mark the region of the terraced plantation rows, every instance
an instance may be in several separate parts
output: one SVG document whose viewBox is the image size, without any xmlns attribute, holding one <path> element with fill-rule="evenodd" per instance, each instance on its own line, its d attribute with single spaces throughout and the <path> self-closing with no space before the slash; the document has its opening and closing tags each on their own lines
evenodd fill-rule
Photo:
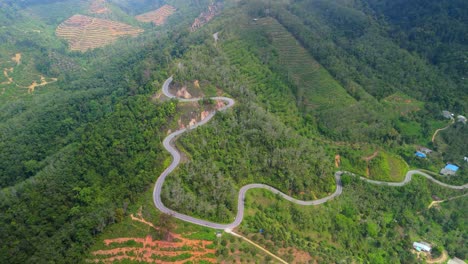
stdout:
<svg viewBox="0 0 468 264">
<path fill-rule="evenodd" d="M 317 62 L 313 58 L 303 46 L 298 42 L 294 36 L 290 33 L 276 20 L 272 18 L 262 18 L 257 21 L 257 26 L 260 26 L 269 37 L 273 46 L 278 50 L 279 62 L 287 72 L 288 76 L 297 87 L 296 95 L 299 102 L 307 108 L 321 110 L 345 106 L 354 104 L 356 102 L 337 81 Z"/>
<path fill-rule="evenodd" d="M 168 5 L 165 5 L 160 8 L 156 10 L 141 14 L 135 17 L 138 21 L 148 23 L 152 23 L 156 25 L 157 26 L 162 25 L 166 22 L 167 18 L 173 14 L 176 10 L 176 8 L 172 6 Z"/>
<path fill-rule="evenodd" d="M 56 31 L 56 35 L 67 40 L 68 41 L 70 50 L 83 51 L 100 47 L 113 43 L 119 38 L 125 36 L 130 36 L 134 37 L 143 32 L 143 30 L 126 24 L 114 21 L 86 16 L 77 14 L 71 17 L 59 25 Z"/>
<path fill-rule="evenodd" d="M 256 93 L 257 97 L 268 109 L 276 114 L 287 124 L 296 125 L 300 122 L 298 116 L 300 116 L 297 109 L 294 96 L 288 87 L 281 81 L 279 77 L 266 66 L 256 57 L 248 51 L 246 44 L 240 41 L 223 42 L 222 49 L 229 59 L 231 63 L 237 67 L 242 75 L 240 79 L 244 80 L 246 85 Z"/>
</svg>

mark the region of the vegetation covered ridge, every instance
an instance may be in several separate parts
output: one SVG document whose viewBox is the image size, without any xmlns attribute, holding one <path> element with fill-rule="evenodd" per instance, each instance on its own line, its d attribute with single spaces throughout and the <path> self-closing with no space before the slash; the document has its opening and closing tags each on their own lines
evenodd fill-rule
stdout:
<svg viewBox="0 0 468 264">
<path fill-rule="evenodd" d="M 355 174 L 338 170 L 335 174 L 336 188 L 334 193 L 323 198 L 309 201 L 298 200 L 282 192 L 275 188 L 268 185 L 255 183 L 246 185 L 241 188 L 238 195 L 237 213 L 234 222 L 226 224 L 213 222 L 200 219 L 184 214 L 175 211 L 166 207 L 162 201 L 161 196 L 162 187 L 168 175 L 176 169 L 180 163 L 181 159 L 181 153 L 174 147 L 173 143 L 179 136 L 185 132 L 208 123 L 214 116 L 216 112 L 216 110 L 204 119 L 196 124 L 187 128 L 180 129 L 168 135 L 163 142 L 164 148 L 172 155 L 173 159 L 170 165 L 161 173 L 156 182 L 153 192 L 153 200 L 156 207 L 162 212 L 184 221 L 198 225 L 216 229 L 224 229 L 228 232 L 241 224 L 244 214 L 244 203 L 247 191 L 253 189 L 266 189 L 293 203 L 301 205 L 319 205 L 327 202 L 332 199 L 341 195 L 343 188 L 341 177 L 344 173 L 352 176 L 356 176 Z M 435 179 L 429 175 L 419 170 L 411 170 L 407 172 L 404 180 L 400 182 L 388 182 L 372 180 L 363 177 L 359 177 L 360 179 L 373 184 L 397 187 L 405 185 L 411 181 L 413 175 L 420 175 L 443 187 L 460 190 L 468 189 L 468 184 L 458 186 L 446 184 Z M 180 99 L 169 92 L 169 86 L 173 79 L 172 75 L 163 83 L 162 90 L 164 95 L 170 98 L 177 98 L 182 102 L 198 102 L 207 98 L 202 98 Z M 211 97 L 208 99 L 217 100 L 222 100 L 228 103 L 217 111 L 223 111 L 234 106 L 234 100 L 226 97 Z"/>
</svg>

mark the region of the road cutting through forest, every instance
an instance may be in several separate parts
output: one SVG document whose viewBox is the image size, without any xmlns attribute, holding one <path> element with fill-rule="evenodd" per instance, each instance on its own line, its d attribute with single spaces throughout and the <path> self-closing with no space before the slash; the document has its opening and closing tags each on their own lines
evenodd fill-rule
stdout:
<svg viewBox="0 0 468 264">
<path fill-rule="evenodd" d="M 237 212 L 234 222 L 225 224 L 213 222 L 197 218 L 177 212 L 165 206 L 161 199 L 161 195 L 162 187 L 167 176 L 177 168 L 181 160 L 181 153 L 175 147 L 173 143 L 179 136 L 187 131 L 194 129 L 207 123 L 214 117 L 216 111 L 213 111 L 204 119 L 192 126 L 180 129 L 168 135 L 163 142 L 164 148 L 172 155 L 173 159 L 170 165 L 162 173 L 157 180 L 153 192 L 153 200 L 156 207 L 161 211 L 183 221 L 215 229 L 228 230 L 232 230 L 241 224 L 244 214 L 244 202 L 247 191 L 253 189 L 266 189 L 293 203 L 306 206 L 322 204 L 342 194 L 343 187 L 341 180 L 341 176 L 345 174 L 360 178 L 362 180 L 372 184 L 396 187 L 403 186 L 410 182 L 414 175 L 420 175 L 435 183 L 444 187 L 459 190 L 463 190 L 468 188 L 468 184 L 457 186 L 447 184 L 439 181 L 424 172 L 417 170 L 412 170 L 408 171 L 403 181 L 399 182 L 389 182 L 377 181 L 358 176 L 352 173 L 341 171 L 337 171 L 334 176 L 336 183 L 336 189 L 334 193 L 321 199 L 306 201 L 296 199 L 280 191 L 273 187 L 263 184 L 249 184 L 242 187 L 238 195 Z M 192 98 L 188 99 L 178 98 L 169 92 L 169 86 L 173 80 L 172 76 L 164 82 L 162 89 L 164 95 L 170 98 L 175 98 L 182 102 L 196 102 L 204 99 L 202 98 Z M 222 101 L 227 104 L 220 108 L 219 107 L 218 111 L 224 111 L 234 106 L 235 102 L 233 99 L 225 97 L 209 97 L 213 100 Z"/>
</svg>

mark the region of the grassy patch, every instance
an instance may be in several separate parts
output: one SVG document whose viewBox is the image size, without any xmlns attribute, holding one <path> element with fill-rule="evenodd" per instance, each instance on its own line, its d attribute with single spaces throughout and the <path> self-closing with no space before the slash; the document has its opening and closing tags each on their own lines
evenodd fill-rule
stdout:
<svg viewBox="0 0 468 264">
<path fill-rule="evenodd" d="M 401 181 L 404 177 L 408 169 L 408 167 L 402 158 L 393 154 L 381 151 L 378 155 L 369 162 L 369 178 L 377 180 L 388 181 Z"/>
</svg>

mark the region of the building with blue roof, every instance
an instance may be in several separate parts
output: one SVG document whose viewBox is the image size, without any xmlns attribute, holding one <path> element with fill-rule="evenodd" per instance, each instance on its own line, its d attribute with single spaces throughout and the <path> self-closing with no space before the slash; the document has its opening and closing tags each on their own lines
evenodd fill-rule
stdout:
<svg viewBox="0 0 468 264">
<path fill-rule="evenodd" d="M 459 167 L 455 165 L 451 164 L 447 164 L 445 168 L 446 169 L 456 171 L 454 172 L 458 171 Z"/>
<path fill-rule="evenodd" d="M 449 175 L 455 175 L 456 173 L 459 169 L 459 167 L 453 164 L 447 164 L 440 172 L 440 174 L 448 176 Z"/>
<path fill-rule="evenodd" d="M 415 154 L 416 157 L 423 158 L 427 158 L 427 155 L 426 154 L 419 151 L 418 150 Z"/>
</svg>

